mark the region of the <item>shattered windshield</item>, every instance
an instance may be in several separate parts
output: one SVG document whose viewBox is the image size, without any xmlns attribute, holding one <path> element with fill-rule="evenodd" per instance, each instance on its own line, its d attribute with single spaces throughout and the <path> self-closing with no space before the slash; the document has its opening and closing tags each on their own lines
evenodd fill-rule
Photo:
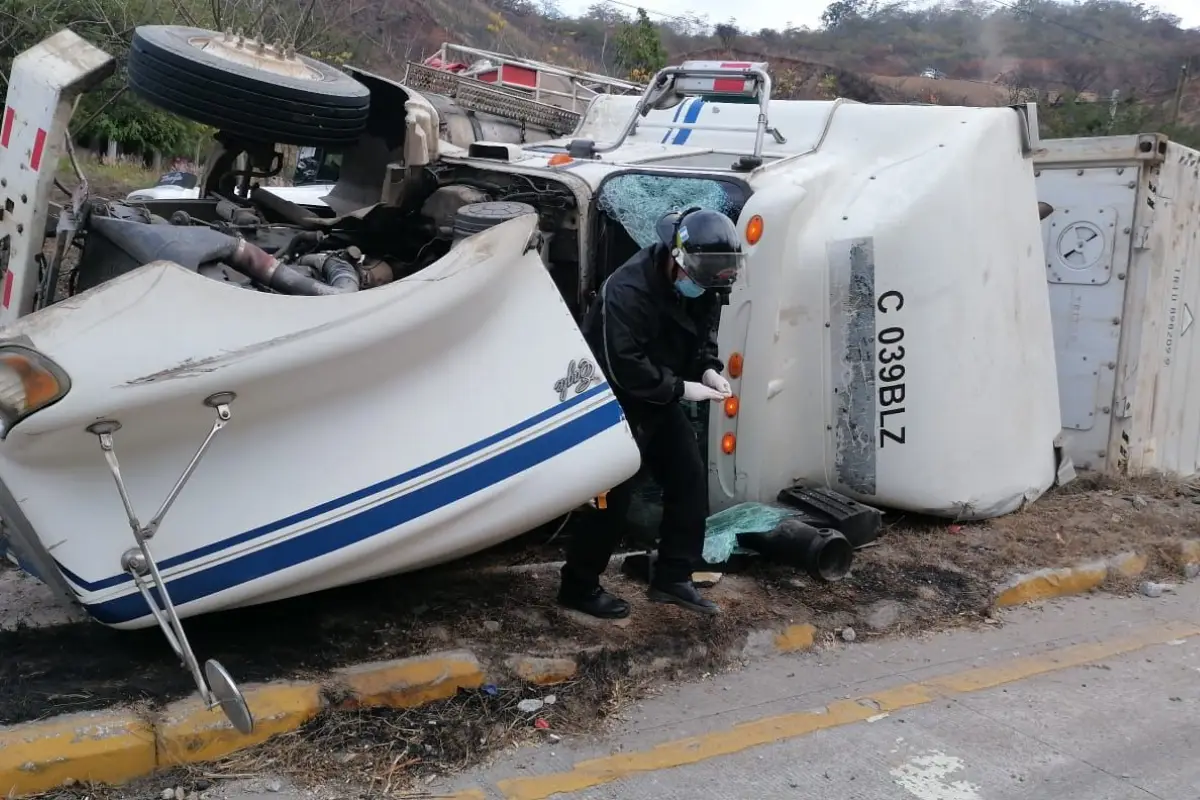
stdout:
<svg viewBox="0 0 1200 800">
<path fill-rule="evenodd" d="M 745 192 L 735 183 L 715 179 L 627 173 L 615 176 L 603 184 L 598 202 L 600 208 L 622 226 L 639 247 L 646 247 L 656 241 L 656 223 L 664 214 L 694 206 L 723 213 L 735 221 L 745 201 Z"/>
</svg>

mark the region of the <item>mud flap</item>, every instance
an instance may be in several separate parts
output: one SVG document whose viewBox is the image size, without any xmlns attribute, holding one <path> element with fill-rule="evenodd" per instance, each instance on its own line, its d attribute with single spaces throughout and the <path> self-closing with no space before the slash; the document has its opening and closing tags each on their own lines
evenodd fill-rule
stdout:
<svg viewBox="0 0 1200 800">
<path fill-rule="evenodd" d="M 1054 449 L 1056 473 L 1055 486 L 1061 486 L 1065 485 L 1076 479 L 1077 475 L 1073 462 L 1065 452 L 1065 438 L 1061 432 L 1054 440 Z"/>
</svg>

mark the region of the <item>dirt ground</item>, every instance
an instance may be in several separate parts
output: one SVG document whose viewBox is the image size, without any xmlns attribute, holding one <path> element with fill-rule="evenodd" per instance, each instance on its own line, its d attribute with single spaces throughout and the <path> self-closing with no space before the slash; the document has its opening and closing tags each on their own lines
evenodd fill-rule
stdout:
<svg viewBox="0 0 1200 800">
<path fill-rule="evenodd" d="M 507 566 L 559 560 L 568 530 L 547 544 L 556 526 L 548 526 L 496 549 L 449 567 L 189 621 L 189 634 L 199 657 L 220 659 L 241 682 L 319 675 L 338 666 L 464 647 L 497 659 L 514 652 L 548 655 L 602 649 L 625 658 L 707 654 L 705 663 L 715 669 L 726 657 L 728 647 L 749 629 L 807 621 L 826 632 L 852 626 L 862 636 L 921 631 L 981 621 L 988 615 L 994 583 L 1025 569 L 1063 565 L 1133 549 L 1153 554 L 1147 578 L 1170 579 L 1173 567 L 1161 547 L 1173 537 L 1200 533 L 1200 489 L 1159 481 L 1112 483 L 1084 478 L 1050 494 L 1023 511 L 993 521 L 961 525 L 901 517 L 889 521 L 878 543 L 858 552 L 852 574 L 843 582 L 824 586 L 791 569 L 753 563 L 744 574 L 728 575 L 709 592 L 725 611 L 713 621 L 672 608 L 646 606 L 643 587 L 619 573 L 608 578 L 609 588 L 635 602 L 633 617 L 623 624 L 599 624 L 559 609 L 555 604 L 556 568 L 512 570 Z M 0 725 L 130 701 L 157 705 L 192 693 L 193 687 L 158 631 L 120 632 L 89 623 L 0 632 Z"/>
<path fill-rule="evenodd" d="M 1009 89 L 1005 86 L 981 82 L 952 79 L 936 79 L 913 76 L 894 77 L 890 76 L 872 75 L 868 79 L 877 85 L 887 88 L 909 98 L 949 105 L 962 105 L 988 107 L 1004 105 L 1009 102 Z"/>
<path fill-rule="evenodd" d="M 490 659 L 510 653 L 583 653 L 579 675 L 567 684 L 543 690 L 518 684 L 489 686 L 422 709 L 327 712 L 304 728 L 216 764 L 168 773 L 122 789 L 76 786 L 57 791 L 54 798 L 153 798 L 176 786 L 185 800 L 200 800 L 215 782 L 264 774 L 280 775 L 308 788 L 336 786 L 338 797 L 406 797 L 431 781 L 514 745 L 597 731 L 632 701 L 654 691 L 665 676 L 650 665 L 682 678 L 735 668 L 746 630 L 809 621 L 822 633 L 817 647 L 830 646 L 852 628 L 855 640 L 998 622 L 991 614 L 994 583 L 1022 570 L 1073 563 L 1134 549 L 1151 555 L 1147 579 L 1176 580 L 1177 570 L 1164 548 L 1174 538 L 1200 534 L 1200 488 L 1158 480 L 1117 482 L 1085 477 L 1014 514 L 991 522 L 964 524 L 900 517 L 889 519 L 879 542 L 859 551 L 851 576 L 837 584 L 819 585 L 790 569 L 760 564 L 724 578 L 707 592 L 724 607 L 720 618 L 701 618 L 675 608 L 648 605 L 638 582 L 618 573 L 607 578 L 609 588 L 633 601 L 633 616 L 619 623 L 602 623 L 562 611 L 554 605 L 555 568 L 511 568 L 559 559 L 569 527 L 550 542 L 556 524 L 452 567 L 189 622 L 197 654 L 221 659 L 242 682 L 320 674 L 334 666 L 465 646 Z M 193 690 L 156 631 L 120 634 L 91 624 L 0 634 L 0 724 L 130 701 L 152 707 Z M 543 706 L 534 712 L 519 709 L 522 700 L 539 700 Z"/>
</svg>

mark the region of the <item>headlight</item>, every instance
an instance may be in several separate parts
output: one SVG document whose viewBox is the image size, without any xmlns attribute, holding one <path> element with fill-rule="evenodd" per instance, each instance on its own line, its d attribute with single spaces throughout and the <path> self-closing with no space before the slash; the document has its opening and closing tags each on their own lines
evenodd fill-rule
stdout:
<svg viewBox="0 0 1200 800">
<path fill-rule="evenodd" d="M 17 345 L 1 345 L 0 350 L 0 430 L 4 435 L 16 423 L 34 413 L 53 404 L 63 398 L 70 389 L 70 381 L 65 372 L 48 358 L 32 349 Z"/>
</svg>

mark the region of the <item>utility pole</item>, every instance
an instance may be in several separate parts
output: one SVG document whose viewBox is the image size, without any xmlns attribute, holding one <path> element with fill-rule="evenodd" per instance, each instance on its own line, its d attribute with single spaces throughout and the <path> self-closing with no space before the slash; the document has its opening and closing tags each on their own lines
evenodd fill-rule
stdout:
<svg viewBox="0 0 1200 800">
<path fill-rule="evenodd" d="M 1189 75 L 1189 62 L 1185 62 L 1181 67 L 1174 100 L 1173 108 L 1170 121 L 1170 125 L 1175 125 L 1178 121 L 1181 111 L 1184 91 Z"/>
</svg>

